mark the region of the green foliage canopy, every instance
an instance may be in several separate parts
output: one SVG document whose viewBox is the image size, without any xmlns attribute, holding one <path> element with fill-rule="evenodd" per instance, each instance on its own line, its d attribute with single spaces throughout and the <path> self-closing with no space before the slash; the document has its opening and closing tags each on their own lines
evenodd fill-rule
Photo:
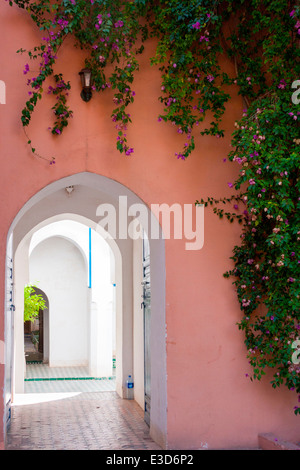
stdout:
<svg viewBox="0 0 300 470">
<path fill-rule="evenodd" d="M 32 285 L 26 285 L 24 289 L 24 322 L 29 321 L 33 322 L 38 315 L 40 309 L 43 310 L 47 308 L 45 301 L 41 295 L 37 294 L 35 290 L 36 286 Z"/>
</svg>

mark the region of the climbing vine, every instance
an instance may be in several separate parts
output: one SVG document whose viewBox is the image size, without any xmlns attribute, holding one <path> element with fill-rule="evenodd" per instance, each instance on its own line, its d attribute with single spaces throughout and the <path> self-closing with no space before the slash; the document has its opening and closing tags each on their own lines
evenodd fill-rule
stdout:
<svg viewBox="0 0 300 470">
<path fill-rule="evenodd" d="M 200 200 L 205 206 L 214 206 L 214 212 L 221 218 L 225 217 L 232 223 L 235 219 L 242 225 L 241 244 L 234 247 L 232 259 L 235 267 L 223 275 L 233 278 L 243 317 L 237 326 L 245 333 L 245 341 L 249 362 L 252 367 L 250 378 L 260 380 L 267 370 L 273 370 L 271 384 L 275 388 L 283 384 L 300 395 L 300 340 L 300 290 L 299 286 L 300 262 L 299 242 L 300 238 L 300 184 L 299 125 L 300 113 L 297 87 L 300 88 L 299 46 L 300 25 L 298 8 L 286 1 L 260 2 L 246 3 L 248 11 L 241 9 L 236 32 L 232 35 L 229 53 L 238 63 L 236 80 L 246 104 L 242 118 L 236 122 L 231 144 L 233 149 L 228 156 L 230 161 L 238 165 L 240 170 L 236 181 L 228 182 L 228 186 L 234 190 L 234 195 L 229 198 Z M 300 408 L 297 404 L 294 409 L 295 414 L 300 414 Z M 224 205 L 231 207 L 225 212 Z"/>
<path fill-rule="evenodd" d="M 32 114 L 43 95 L 46 80 L 50 77 L 55 77 L 55 86 L 50 85 L 46 92 L 56 95 L 58 102 L 53 108 L 56 120 L 50 130 L 55 136 L 62 134 L 73 114 L 67 105 L 67 98 L 71 85 L 64 82 L 62 74 L 55 75 L 54 70 L 60 50 L 68 36 L 73 35 L 76 46 L 86 51 L 85 66 L 92 70 L 93 88 L 98 93 L 110 88 L 114 90 L 113 100 L 115 107 L 112 112 L 111 118 L 117 129 L 117 149 L 128 156 L 134 152 L 127 140 L 126 130 L 132 119 L 127 106 L 135 101 L 134 76 L 139 67 L 138 56 L 143 53 L 145 40 L 150 37 L 157 37 L 158 43 L 155 55 L 151 60 L 152 65 L 159 66 L 162 76 L 161 94 L 158 98 L 162 104 L 162 113 L 157 117 L 161 121 L 170 122 L 177 127 L 178 133 L 186 135 L 186 140 L 183 149 L 176 154 L 177 158 L 186 159 L 195 148 L 194 131 L 210 112 L 212 120 L 209 127 L 199 131 L 199 134 L 209 134 L 221 137 L 225 134 L 219 125 L 229 94 L 223 91 L 222 85 L 229 84 L 233 81 L 226 73 L 222 72 L 218 63 L 218 54 L 223 53 L 219 40 L 223 17 L 218 12 L 218 5 L 222 2 L 197 0 L 186 2 L 172 1 L 168 2 L 137 0 L 133 1 L 119 0 L 112 2 L 108 0 L 63 0 L 56 2 L 49 0 L 32 1 L 28 0 L 9 0 L 10 5 L 15 4 L 29 13 L 32 19 L 44 34 L 41 44 L 28 51 L 21 48 L 18 53 L 28 53 L 29 61 L 24 67 L 24 74 L 28 76 L 27 81 L 29 88 L 27 101 L 22 113 L 22 122 L 25 129 L 29 126 Z M 38 64 L 38 72 L 33 72 Z M 32 147 L 32 151 L 36 154 L 36 149 Z"/>
<path fill-rule="evenodd" d="M 300 368 L 298 356 L 294 359 L 296 350 L 300 345 L 300 291 L 299 287 L 300 255 L 299 247 L 300 229 L 299 128 L 296 124 L 299 115 L 291 101 L 291 91 L 286 84 L 278 94 L 266 95 L 252 104 L 236 127 L 232 142 L 235 147 L 229 156 L 229 160 L 241 166 L 238 179 L 229 185 L 237 190 L 235 197 L 225 199 L 220 203 L 231 204 L 232 210 L 225 212 L 213 198 L 202 202 L 207 206 L 216 204 L 214 211 L 221 217 L 227 217 L 230 221 L 237 220 L 242 224 L 241 244 L 234 247 L 233 256 L 234 268 L 226 273 L 224 277 L 233 277 L 243 315 L 238 327 L 245 332 L 245 340 L 249 362 L 253 369 L 250 379 L 259 379 L 266 374 L 266 369 L 273 369 L 274 373 L 271 383 L 274 388 L 284 383 L 290 390 L 295 390 L 300 394 Z M 300 414 L 300 408 L 296 405 L 295 412 Z"/>
<path fill-rule="evenodd" d="M 158 98 L 162 106 L 158 119 L 163 124 L 169 122 L 185 137 L 184 147 L 175 154 L 178 159 L 187 159 L 195 148 L 195 136 L 210 135 L 220 139 L 225 135 L 222 126 L 223 115 L 230 98 L 230 90 L 238 91 L 244 101 L 244 111 L 232 136 L 232 149 L 225 164 L 239 165 L 240 170 L 236 181 L 228 182 L 233 194 L 218 201 L 213 197 L 195 202 L 211 206 L 219 217 L 240 223 L 242 230 L 240 245 L 234 247 L 232 259 L 235 267 L 224 275 L 233 278 L 242 314 L 238 327 L 244 332 L 249 362 L 253 369 L 251 379 L 261 379 L 268 369 L 273 371 L 272 387 L 284 385 L 300 394 L 300 366 L 292 359 L 300 328 L 299 271 L 300 255 L 298 246 L 300 233 L 299 203 L 299 124 L 300 114 L 297 87 L 300 88 L 299 44 L 300 24 L 299 6 L 288 0 L 148 0 L 59 0 L 10 0 L 10 4 L 25 9 L 43 34 L 41 44 L 30 51 L 18 50 L 27 53 L 30 60 L 23 66 L 29 89 L 28 98 L 21 116 L 24 129 L 28 128 L 35 107 L 45 92 L 46 79 L 54 79 L 46 91 L 54 97 L 54 123 L 49 129 L 55 137 L 62 134 L 74 112 L 68 107 L 68 95 L 72 85 L 59 73 L 54 73 L 57 58 L 66 38 L 72 34 L 76 45 L 86 52 L 86 67 L 91 68 L 94 92 L 104 92 L 108 87 L 114 91 L 111 118 L 116 127 L 116 147 L 122 153 L 129 156 L 134 151 L 127 139 L 126 131 L 131 121 L 129 106 L 135 102 L 134 77 L 139 68 L 139 56 L 143 51 L 148 37 L 156 38 L 156 51 L 150 62 L 161 71 L 161 92 Z M 219 65 L 224 54 L 233 62 L 234 73 L 230 75 Z M 34 74 L 32 64 L 38 64 L 38 72 Z M 32 152 L 37 152 L 28 139 Z M 300 415 L 300 408 L 296 406 L 295 413 Z"/>
</svg>

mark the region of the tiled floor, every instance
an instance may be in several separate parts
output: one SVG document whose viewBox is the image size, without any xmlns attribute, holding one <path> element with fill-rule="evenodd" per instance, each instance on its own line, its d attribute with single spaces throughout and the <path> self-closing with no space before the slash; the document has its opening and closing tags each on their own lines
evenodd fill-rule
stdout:
<svg viewBox="0 0 300 470">
<path fill-rule="evenodd" d="M 81 377 L 83 378 L 90 377 L 87 367 L 50 367 L 46 364 L 40 363 L 26 363 L 26 380 L 36 378 L 50 378 L 54 379 L 59 378 L 68 378 Z"/>
<path fill-rule="evenodd" d="M 115 375 L 113 370 L 110 378 L 91 378 L 86 367 L 50 367 L 45 364 L 26 364 L 26 375 L 24 387 L 25 389 L 25 393 L 70 392 L 74 392 L 78 391 L 83 392 L 115 391 Z"/>
<path fill-rule="evenodd" d="M 49 370 L 40 368 L 38 376 L 43 372 L 46 380 L 33 380 L 37 375 L 32 366 L 26 377 L 31 379 L 25 382 L 25 394 L 16 396 L 12 411 L 11 425 L 7 435 L 6 450 L 121 450 L 160 450 L 159 446 L 153 442 L 149 435 L 149 429 L 143 418 L 143 411 L 135 401 L 121 399 L 114 390 L 114 379 L 106 380 L 89 380 L 85 377 L 84 371 L 69 370 L 68 380 L 62 380 L 62 369 L 55 371 L 55 380 L 49 380 Z M 106 387 L 110 387 L 108 392 Z"/>
</svg>

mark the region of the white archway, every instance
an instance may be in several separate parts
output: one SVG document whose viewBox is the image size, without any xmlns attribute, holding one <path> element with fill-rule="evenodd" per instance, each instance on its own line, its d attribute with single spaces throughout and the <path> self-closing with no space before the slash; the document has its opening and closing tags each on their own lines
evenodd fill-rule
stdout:
<svg viewBox="0 0 300 470">
<path fill-rule="evenodd" d="M 116 208 L 117 226 L 119 222 L 119 198 L 126 196 L 128 208 L 140 203 L 147 211 L 148 219 L 152 225 L 157 225 L 156 233 L 161 233 L 157 220 L 139 197 L 126 187 L 115 181 L 103 176 L 87 172 L 83 172 L 61 179 L 50 184 L 37 193 L 24 205 L 15 218 L 9 230 L 8 237 L 13 233 L 13 240 L 15 295 L 15 325 L 23 311 L 23 287 L 28 281 L 28 256 L 31 237 L 34 232 L 53 221 L 68 219 L 79 221 L 103 234 L 114 255 L 116 269 L 115 273 L 116 295 L 116 346 L 118 361 L 116 384 L 117 393 L 123 398 L 126 377 L 134 372 L 134 368 L 142 370 L 141 364 L 143 357 L 135 357 L 135 334 L 134 321 L 138 311 L 141 279 L 136 268 L 139 256 L 143 257 L 138 247 L 139 240 L 121 237 L 115 239 L 98 225 L 97 209 L 100 204 L 111 204 Z M 151 409 L 150 434 L 154 440 L 164 447 L 166 442 L 167 416 L 166 372 L 165 319 L 165 247 L 163 237 L 156 239 L 149 238 L 151 258 L 151 336 L 150 340 L 151 350 Z M 23 378 L 16 359 L 15 366 L 15 381 L 14 386 L 17 390 Z M 74 189 L 70 195 L 64 189 L 72 185 Z M 15 359 L 18 355 L 19 345 L 15 343 Z M 19 333 L 16 326 L 15 335 Z"/>
<path fill-rule="evenodd" d="M 78 325 L 82 323 L 82 343 L 87 338 L 88 347 L 86 353 L 86 358 L 80 365 L 87 367 L 89 376 L 96 377 L 107 377 L 112 375 L 113 356 L 115 355 L 115 281 L 114 277 L 115 269 L 115 261 L 113 253 L 107 242 L 95 231 L 80 222 L 66 219 L 67 220 L 53 222 L 35 232 L 31 239 L 29 257 L 30 255 L 30 283 L 40 283 L 41 279 L 46 283 L 45 289 L 52 292 L 53 299 L 51 319 L 55 322 L 55 318 L 65 312 L 63 325 L 65 325 L 67 312 L 69 312 L 70 320 L 75 321 Z M 81 271 L 73 265 L 73 257 L 63 250 L 59 253 L 59 246 L 65 239 L 79 250 L 84 261 L 85 281 L 75 289 L 71 280 Z M 70 336 L 71 330 L 65 332 L 64 339 L 55 337 L 51 328 L 51 344 L 50 351 L 67 351 L 71 353 L 72 349 L 71 344 L 72 340 Z M 60 358 L 61 366 L 66 360 L 66 354 L 62 354 Z M 53 366 L 53 355 L 52 353 L 48 363 Z M 63 286 L 66 282 L 70 288 L 68 292 Z M 57 289 L 58 277 L 61 281 L 61 286 Z M 34 259 L 35 250 L 39 250 L 38 256 Z M 65 270 L 64 275 L 59 268 L 59 264 Z M 85 295 L 88 299 L 82 304 L 82 299 Z M 52 244 L 49 249 L 49 244 L 53 238 Z M 59 345 L 63 341 L 63 348 Z M 82 348 L 80 340 L 78 344 Z M 60 321 L 59 317 L 56 322 Z"/>
<path fill-rule="evenodd" d="M 62 237 L 49 237 L 39 243 L 33 250 L 29 259 L 29 267 L 30 283 L 36 283 L 47 295 L 51 309 L 49 316 L 49 367 L 71 367 L 77 366 L 88 367 L 89 363 L 88 345 L 89 333 L 89 297 L 86 282 L 86 266 L 82 255 L 78 248 L 70 241 Z"/>
<path fill-rule="evenodd" d="M 15 309 L 15 325 L 14 329 L 15 341 L 14 340 L 15 348 L 14 355 L 15 359 L 14 388 L 14 393 L 24 393 L 24 386 L 25 364 L 22 356 L 24 348 L 23 313 L 23 287 L 30 282 L 29 269 L 29 257 L 31 248 L 36 249 L 38 245 L 32 242 L 34 236 L 47 227 L 58 222 L 69 220 L 85 226 L 88 228 L 92 227 L 101 233 L 102 231 L 96 227 L 95 222 L 85 217 L 76 214 L 68 213 L 61 213 L 61 214 L 47 218 L 32 228 L 24 237 L 16 248 L 14 258 Z M 102 242 L 108 245 L 112 253 L 111 268 L 111 283 L 116 285 L 115 309 L 117 320 L 117 329 L 121 320 L 122 312 L 122 259 L 120 251 L 115 241 L 106 234 L 106 240 Z M 95 347 L 101 348 L 106 331 L 105 326 L 95 319 L 95 313 L 92 307 L 90 329 L 94 334 L 94 340 L 89 342 L 89 351 L 90 359 L 89 364 L 91 376 L 100 376 L 99 369 L 103 370 L 103 366 L 95 356 Z M 119 394 L 123 397 L 123 389 L 124 381 L 118 367 L 117 372 L 116 387 Z M 86 255 L 78 242 L 65 235 L 63 238 L 74 244 L 80 252 L 88 270 L 88 264 L 86 259 Z M 98 358 L 102 355 L 108 354 L 104 347 L 103 350 L 98 351 Z M 117 347 L 117 356 L 119 356 L 119 362 L 121 362 L 121 349 Z M 101 336 L 95 334 L 96 329 L 102 329 Z M 105 368 L 108 369 L 106 360 Z M 15 229 L 14 234 L 18 233 Z M 98 347 L 96 344 L 98 340 Z"/>
</svg>

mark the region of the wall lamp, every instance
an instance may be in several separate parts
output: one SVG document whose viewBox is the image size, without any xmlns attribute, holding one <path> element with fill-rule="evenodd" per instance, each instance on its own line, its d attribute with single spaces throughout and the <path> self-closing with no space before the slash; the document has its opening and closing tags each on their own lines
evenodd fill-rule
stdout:
<svg viewBox="0 0 300 470">
<path fill-rule="evenodd" d="M 65 189 L 68 194 L 69 197 L 71 194 L 74 190 L 74 186 L 69 186 L 65 188 Z"/>
<path fill-rule="evenodd" d="M 86 68 L 83 68 L 79 73 L 81 80 L 82 90 L 81 95 L 80 95 L 83 100 L 83 101 L 87 102 L 91 100 L 92 94 L 92 74 L 90 69 Z"/>
</svg>

